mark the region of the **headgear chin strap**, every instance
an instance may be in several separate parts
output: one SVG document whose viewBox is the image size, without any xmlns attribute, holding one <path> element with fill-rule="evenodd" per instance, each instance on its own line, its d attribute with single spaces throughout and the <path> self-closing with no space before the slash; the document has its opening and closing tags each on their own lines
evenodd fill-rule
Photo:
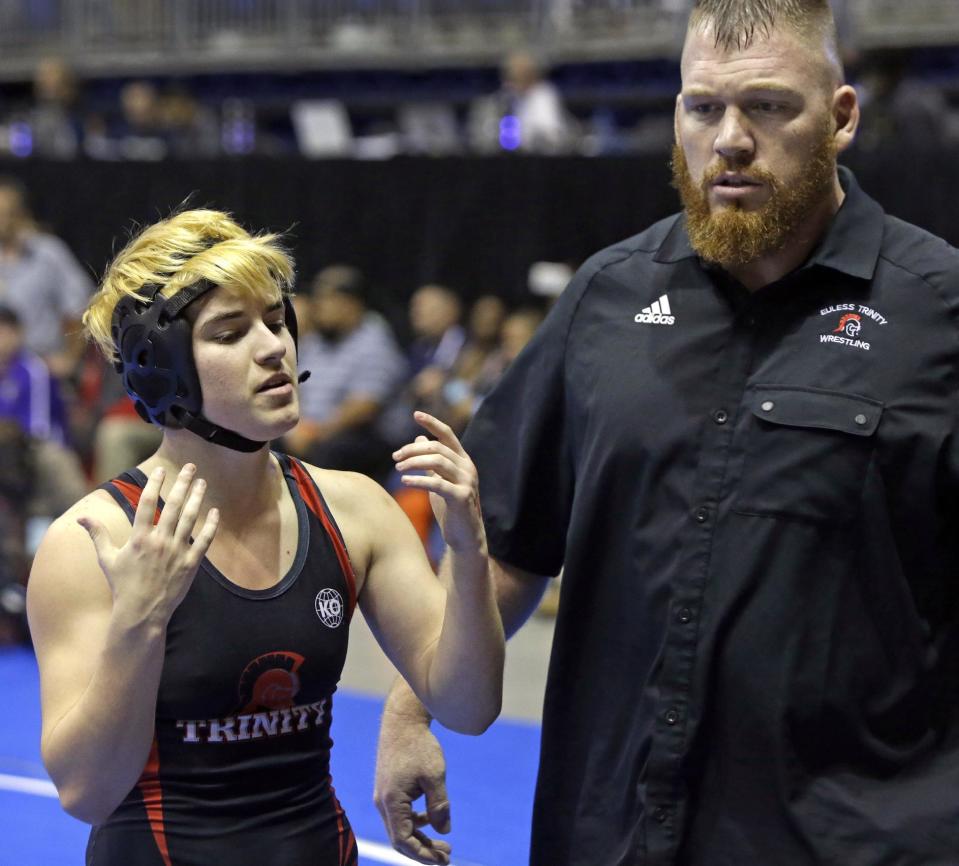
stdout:
<svg viewBox="0 0 959 866">
<path fill-rule="evenodd" d="M 257 451 L 265 445 L 266 441 L 255 441 L 213 423 L 202 416 L 202 392 L 192 350 L 192 325 L 182 314 L 188 305 L 217 286 L 208 280 L 201 280 L 169 298 L 162 297 L 160 287 L 152 284 L 142 287 L 149 300 L 124 296 L 114 308 L 111 330 L 117 356 L 114 365 L 137 412 L 145 421 L 174 429 L 184 428 L 212 443 L 245 453 Z M 294 309 L 288 297 L 284 296 L 285 321 L 297 348 L 298 332 Z M 301 383 L 310 375 L 307 371 L 298 378 Z"/>
</svg>

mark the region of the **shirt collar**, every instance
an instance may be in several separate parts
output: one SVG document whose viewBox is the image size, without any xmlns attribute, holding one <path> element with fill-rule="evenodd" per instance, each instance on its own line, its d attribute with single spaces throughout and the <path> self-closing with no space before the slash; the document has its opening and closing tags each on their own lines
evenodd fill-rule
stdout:
<svg viewBox="0 0 959 866">
<path fill-rule="evenodd" d="M 871 279 L 874 274 L 882 241 L 882 226 L 884 213 L 880 205 L 862 191 L 851 171 L 843 165 L 838 167 L 840 183 L 846 195 L 844 201 L 820 243 L 805 266 L 817 265 L 830 268 L 863 279 Z M 690 244 L 687 232 L 685 214 L 678 214 L 653 260 L 662 263 L 674 263 L 687 258 L 696 258 L 697 254 Z"/>
<path fill-rule="evenodd" d="M 876 269 L 883 237 L 884 212 L 880 205 L 862 190 L 851 171 L 844 166 L 839 166 L 840 183 L 846 195 L 842 205 L 834 218 L 820 244 L 814 251 L 806 266 L 819 265 L 867 280 L 872 279 Z"/>
</svg>

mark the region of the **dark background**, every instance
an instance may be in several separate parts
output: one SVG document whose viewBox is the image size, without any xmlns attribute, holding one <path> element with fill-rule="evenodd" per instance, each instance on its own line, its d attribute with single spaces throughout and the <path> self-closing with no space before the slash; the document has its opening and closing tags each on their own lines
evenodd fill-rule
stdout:
<svg viewBox="0 0 959 866">
<path fill-rule="evenodd" d="M 132 226 L 155 221 L 190 196 L 190 205 L 231 210 L 248 229 L 287 231 L 302 282 L 327 263 L 348 262 L 363 267 L 371 280 L 375 304 L 387 310 L 399 308 L 417 286 L 429 281 L 447 282 L 469 299 L 489 291 L 519 302 L 525 298 L 528 266 L 538 259 L 576 264 L 603 247 L 635 233 L 677 209 L 677 195 L 670 185 L 666 155 L 598 159 L 514 157 L 480 158 L 400 158 L 379 162 L 349 160 L 311 161 L 295 158 L 140 163 L 0 161 L 0 173 L 18 176 L 29 188 L 35 213 L 44 226 L 63 238 L 94 276 L 99 278 L 112 253 L 122 246 Z M 923 227 L 959 246 L 959 167 L 954 149 L 931 148 L 919 157 L 891 149 L 880 153 L 853 153 L 843 161 L 855 171 L 861 185 L 891 213 Z"/>
</svg>

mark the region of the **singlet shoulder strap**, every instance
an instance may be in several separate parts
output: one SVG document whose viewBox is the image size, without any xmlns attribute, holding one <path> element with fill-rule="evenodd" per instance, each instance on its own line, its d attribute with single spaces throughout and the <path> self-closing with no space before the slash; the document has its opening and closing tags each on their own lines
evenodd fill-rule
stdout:
<svg viewBox="0 0 959 866">
<path fill-rule="evenodd" d="M 349 613 L 352 614 L 356 604 L 356 577 L 342 534 L 334 519 L 320 490 L 312 476 L 299 460 L 288 455 L 275 452 L 284 472 L 290 474 L 295 482 L 297 492 L 309 510 L 320 522 L 330 539 L 349 589 Z"/>
<path fill-rule="evenodd" d="M 146 481 L 146 476 L 138 469 L 134 468 L 123 473 L 115 478 L 100 485 L 97 489 L 101 489 L 110 494 L 128 517 L 132 524 Z"/>
</svg>

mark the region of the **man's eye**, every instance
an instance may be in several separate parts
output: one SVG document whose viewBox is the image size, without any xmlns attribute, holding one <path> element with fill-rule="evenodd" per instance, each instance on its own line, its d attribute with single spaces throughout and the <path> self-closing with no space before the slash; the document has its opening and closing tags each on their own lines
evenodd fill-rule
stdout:
<svg viewBox="0 0 959 866">
<path fill-rule="evenodd" d="M 762 113 L 776 113 L 782 110 L 781 104 L 767 101 L 761 101 L 754 104 L 756 110 Z"/>
<path fill-rule="evenodd" d="M 713 114 L 719 109 L 715 104 L 703 103 L 693 105 L 690 109 L 692 114 L 702 117 L 707 117 Z"/>
<path fill-rule="evenodd" d="M 281 331 L 286 327 L 286 323 L 285 319 L 284 319 L 273 322 L 267 323 L 268 328 L 275 333 L 279 333 Z"/>
<path fill-rule="evenodd" d="M 238 332 L 223 332 L 215 335 L 213 339 L 218 343 L 230 343 L 235 341 L 239 336 Z"/>
</svg>

